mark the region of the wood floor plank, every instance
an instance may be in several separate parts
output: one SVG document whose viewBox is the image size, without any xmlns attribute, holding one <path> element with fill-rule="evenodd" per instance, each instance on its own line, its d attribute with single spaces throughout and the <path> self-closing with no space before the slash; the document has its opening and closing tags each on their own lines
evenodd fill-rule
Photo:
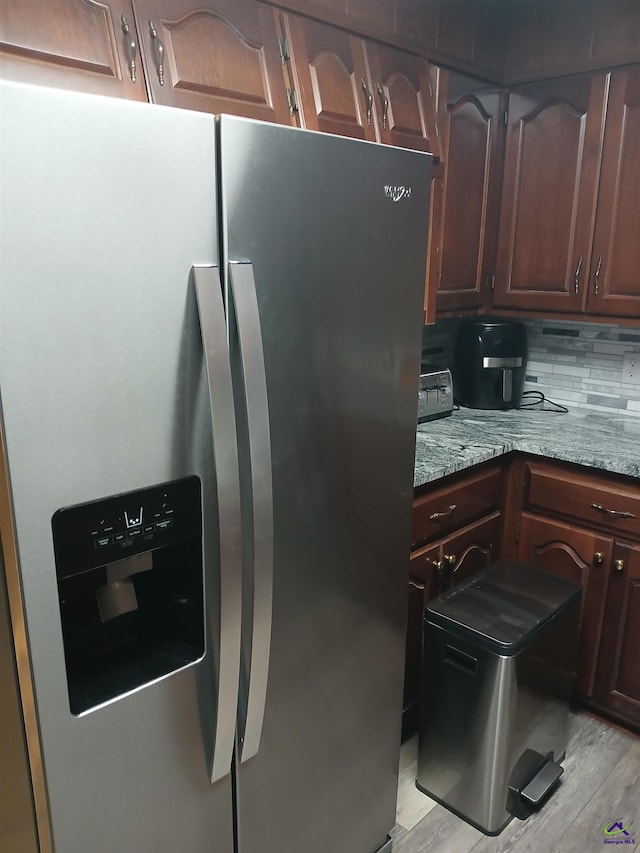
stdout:
<svg viewBox="0 0 640 853">
<path fill-rule="evenodd" d="M 399 777 L 396 822 L 407 830 L 411 830 L 437 805 L 435 801 L 418 790 L 415 785 L 417 770 L 417 756 L 413 762 L 400 771 Z"/>
<path fill-rule="evenodd" d="M 640 837 L 640 742 L 586 714 L 571 713 L 569 725 L 569 739 L 561 784 L 541 810 L 523 822 L 514 818 L 499 837 L 487 837 L 437 804 L 412 828 L 394 840 L 394 853 L 524 853 L 586 853 L 591 850 L 606 849 L 602 828 L 606 821 L 624 817 L 637 820 Z M 405 786 L 398 800 L 399 813 L 403 807 L 402 799 L 411 792 Z M 577 841 L 571 847 L 567 846 L 573 832 Z M 621 809 L 620 814 L 608 814 L 612 810 Z M 405 773 L 414 772 L 410 766 L 405 768 Z M 635 849 L 632 845 L 626 844 L 623 849 Z M 594 833 L 601 836 L 595 844 Z"/>
<path fill-rule="evenodd" d="M 567 756 L 563 764 L 565 770 L 559 786 L 539 812 L 533 814 L 525 822 L 514 818 L 498 838 L 485 838 L 473 848 L 473 853 L 549 853 L 556 849 L 562 849 L 568 826 L 574 821 L 594 794 L 597 787 L 603 783 L 628 749 L 632 741 L 623 734 L 592 718 L 582 715 L 572 715 L 570 721 L 570 736 L 567 748 Z M 581 853 L 593 848 L 583 847 Z"/>
<path fill-rule="evenodd" d="M 640 843 L 640 742 L 629 739 L 629 746 L 620 757 L 612 771 L 600 785 L 572 823 L 567 828 L 563 842 L 553 849 L 567 853 L 581 853 L 588 850 L 602 849 L 607 837 L 604 833 L 604 826 L 615 821 L 622 821 L 624 826 L 632 822 L 627 834 L 621 833 L 613 838 L 618 843 L 604 848 L 619 847 L 625 851 L 636 849 Z"/>
</svg>

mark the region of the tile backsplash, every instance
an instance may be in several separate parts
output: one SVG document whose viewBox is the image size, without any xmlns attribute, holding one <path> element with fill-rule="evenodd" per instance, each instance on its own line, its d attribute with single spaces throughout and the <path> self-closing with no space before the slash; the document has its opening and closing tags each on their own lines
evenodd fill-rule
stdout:
<svg viewBox="0 0 640 853">
<path fill-rule="evenodd" d="M 640 417 L 640 371 L 637 384 L 623 382 L 622 372 L 625 353 L 637 353 L 640 362 L 640 330 L 621 326 L 544 320 L 524 320 L 528 336 L 528 361 L 525 390 L 541 390 L 548 399 L 573 407 L 604 413 L 626 414 Z M 453 351 L 459 319 L 447 319 L 425 328 L 423 335 L 423 360 L 438 364 L 450 365 L 453 358 Z"/>
</svg>

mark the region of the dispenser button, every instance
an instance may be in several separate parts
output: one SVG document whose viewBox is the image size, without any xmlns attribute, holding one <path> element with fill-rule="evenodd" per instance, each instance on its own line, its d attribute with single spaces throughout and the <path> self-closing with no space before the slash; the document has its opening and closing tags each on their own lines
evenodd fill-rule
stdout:
<svg viewBox="0 0 640 853">
<path fill-rule="evenodd" d="M 153 524 L 149 524 L 144 526 L 144 533 L 146 534 L 153 533 L 154 529 L 155 529 Z"/>
<path fill-rule="evenodd" d="M 126 535 L 130 538 L 132 538 L 141 535 L 142 531 L 142 530 L 141 526 L 137 528 L 133 528 L 128 530 Z"/>
<path fill-rule="evenodd" d="M 94 544 L 96 549 L 103 548 L 109 546 L 112 542 L 112 536 L 104 536 L 98 538 L 94 540 Z"/>
<path fill-rule="evenodd" d="M 114 544 L 115 543 L 119 543 L 124 541 L 125 539 L 125 535 L 122 531 L 121 533 L 116 533 L 113 537 Z"/>
<path fill-rule="evenodd" d="M 159 530 L 167 529 L 172 526 L 172 519 L 164 519 L 160 521 L 156 522 L 155 527 Z"/>
</svg>

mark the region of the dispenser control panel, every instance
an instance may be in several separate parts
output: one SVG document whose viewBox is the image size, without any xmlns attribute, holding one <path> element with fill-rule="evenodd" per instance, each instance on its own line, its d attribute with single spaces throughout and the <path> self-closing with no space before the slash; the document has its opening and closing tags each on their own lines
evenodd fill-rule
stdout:
<svg viewBox="0 0 640 853">
<path fill-rule="evenodd" d="M 87 503 L 59 509 L 52 518 L 52 525 L 57 574 L 61 579 L 150 550 L 201 536 L 202 525 L 201 496 L 200 479 L 196 476 L 190 476 L 182 479 L 101 499 Z"/>
</svg>

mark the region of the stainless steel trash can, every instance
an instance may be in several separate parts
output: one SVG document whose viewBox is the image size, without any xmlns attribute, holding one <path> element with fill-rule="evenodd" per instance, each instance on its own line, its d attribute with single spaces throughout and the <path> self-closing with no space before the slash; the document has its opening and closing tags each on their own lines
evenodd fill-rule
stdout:
<svg viewBox="0 0 640 853">
<path fill-rule="evenodd" d="M 560 765 L 566 751 L 569 702 L 575 677 L 581 589 L 577 584 L 512 561 L 501 560 L 428 604 L 426 615 L 422 714 L 420 727 L 416 787 L 488 835 L 498 835 L 514 815 L 523 820 L 551 794 L 563 770 Z"/>
</svg>

